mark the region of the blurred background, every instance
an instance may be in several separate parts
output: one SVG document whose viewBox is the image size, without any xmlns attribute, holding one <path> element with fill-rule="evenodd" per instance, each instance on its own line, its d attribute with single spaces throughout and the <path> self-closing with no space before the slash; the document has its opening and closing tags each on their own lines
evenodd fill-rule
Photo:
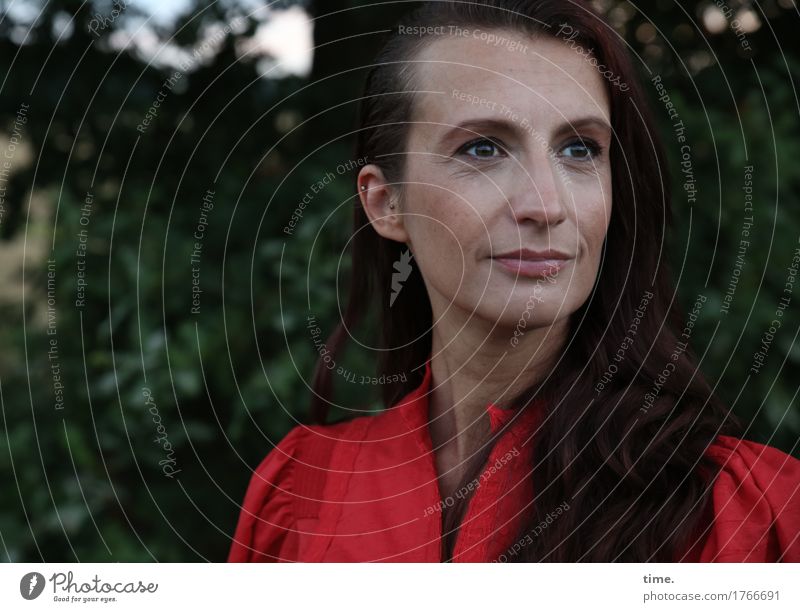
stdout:
<svg viewBox="0 0 800 612">
<path fill-rule="evenodd" d="M 338 320 L 348 277 L 347 253 L 356 171 L 351 133 L 365 72 L 388 27 L 415 3 L 332 0 L 297 2 L 159 0 L 73 1 L 2 0 L 0 12 L 0 397 L 3 433 L 0 437 L 0 556 L 5 561 L 224 561 L 250 473 L 288 429 L 306 417 L 311 373 L 318 353 L 307 317 L 327 335 Z M 676 229 L 669 254 L 685 311 L 700 293 L 708 297 L 691 340 L 718 392 L 747 426 L 747 437 L 799 456 L 800 414 L 798 410 L 800 287 L 784 293 L 800 234 L 800 174 L 798 9 L 792 0 L 679 2 L 664 0 L 631 3 L 603 0 L 597 4 L 634 51 L 643 81 L 659 75 L 683 123 L 692 158 L 693 197 L 684 187 L 681 149 L 657 88 L 647 84 L 672 162 Z M 377 386 L 338 383 L 343 404 L 379 407 Z M 367 349 L 346 356 L 349 370 L 373 375 L 374 360 Z M 753 220 L 746 249 L 741 243 L 746 226 L 745 190 L 751 180 Z M 753 373 L 754 354 L 766 347 L 758 373 Z M 783 297 L 781 326 L 769 331 Z M 370 345 L 369 328 L 355 336 Z"/>
</svg>

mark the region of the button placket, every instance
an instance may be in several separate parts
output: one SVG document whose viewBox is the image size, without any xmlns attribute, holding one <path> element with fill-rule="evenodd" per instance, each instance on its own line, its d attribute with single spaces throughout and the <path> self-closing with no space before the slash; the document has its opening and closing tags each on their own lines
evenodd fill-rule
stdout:
<svg viewBox="0 0 800 612">
<path fill-rule="evenodd" d="M 469 503 L 454 549 L 454 558 L 464 561 L 478 560 L 483 561 L 489 557 L 488 551 L 498 538 L 508 537 L 509 531 L 516 531 L 515 523 L 519 521 L 518 517 L 511 519 L 518 510 L 510 502 L 508 496 L 523 495 L 526 484 L 518 481 L 512 482 L 512 476 L 520 470 L 519 466 L 529 464 L 530 442 L 523 448 L 519 448 L 526 435 L 531 433 L 539 405 L 529 407 L 529 411 L 519 414 L 492 412 L 502 410 L 491 405 L 487 408 L 493 417 L 492 422 L 497 424 L 498 429 L 507 419 L 515 419 L 508 429 L 497 442 L 482 472 L 481 476 L 502 457 L 516 448 L 520 451 L 516 456 L 512 456 L 504 466 L 490 476 L 475 492 Z M 525 478 L 525 473 L 520 473 L 520 479 Z M 511 512 L 507 513 L 505 508 L 511 508 Z M 516 485 L 512 490 L 512 484 Z"/>
</svg>

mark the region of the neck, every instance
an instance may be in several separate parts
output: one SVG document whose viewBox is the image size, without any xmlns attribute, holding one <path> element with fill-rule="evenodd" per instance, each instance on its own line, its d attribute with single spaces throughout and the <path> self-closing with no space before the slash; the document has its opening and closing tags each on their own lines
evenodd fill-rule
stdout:
<svg viewBox="0 0 800 612">
<path fill-rule="evenodd" d="M 429 416 L 431 435 L 434 447 L 448 445 L 451 453 L 460 460 L 468 458 L 490 434 L 487 405 L 493 403 L 504 408 L 514 408 L 509 404 L 518 393 L 545 378 L 558 358 L 567 335 L 568 317 L 551 326 L 540 328 L 528 327 L 515 346 L 510 343 L 511 335 L 507 329 L 480 323 L 474 315 L 467 322 L 456 320 L 455 309 L 451 309 L 447 316 L 436 319 L 437 323 L 433 330 L 431 368 L 432 376 L 429 406 Z"/>
</svg>

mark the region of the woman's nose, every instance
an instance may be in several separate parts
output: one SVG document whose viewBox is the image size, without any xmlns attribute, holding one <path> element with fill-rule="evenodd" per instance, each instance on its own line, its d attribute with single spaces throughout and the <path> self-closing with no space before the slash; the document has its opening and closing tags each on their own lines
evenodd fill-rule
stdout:
<svg viewBox="0 0 800 612">
<path fill-rule="evenodd" d="M 564 179 L 559 171 L 560 162 L 555 155 L 538 144 L 536 150 L 525 160 L 521 160 L 515 178 L 515 189 L 509 203 L 518 223 L 529 221 L 545 226 L 557 225 L 565 220 L 567 215 L 567 204 L 564 199 L 568 197 L 568 191 L 565 187 Z"/>
</svg>

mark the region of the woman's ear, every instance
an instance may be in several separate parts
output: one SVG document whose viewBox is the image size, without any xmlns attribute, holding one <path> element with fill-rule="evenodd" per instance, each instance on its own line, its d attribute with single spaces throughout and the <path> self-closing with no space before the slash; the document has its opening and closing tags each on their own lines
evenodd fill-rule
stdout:
<svg viewBox="0 0 800 612">
<path fill-rule="evenodd" d="M 374 164 L 368 164 L 360 170 L 357 181 L 357 186 L 361 203 L 372 226 L 382 237 L 402 243 L 408 242 L 409 238 L 400 209 L 398 193 L 399 186 L 387 184 L 383 172 L 380 167 Z"/>
</svg>

